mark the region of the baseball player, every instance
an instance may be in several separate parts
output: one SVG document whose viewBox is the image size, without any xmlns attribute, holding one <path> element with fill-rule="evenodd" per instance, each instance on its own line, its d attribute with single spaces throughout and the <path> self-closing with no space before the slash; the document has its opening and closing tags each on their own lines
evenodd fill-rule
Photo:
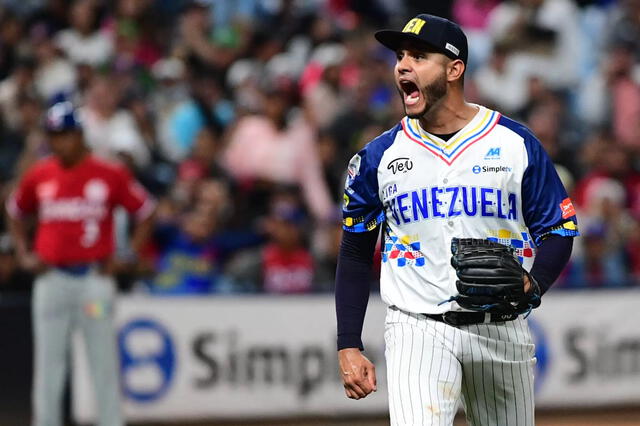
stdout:
<svg viewBox="0 0 640 426">
<path fill-rule="evenodd" d="M 424 13 L 409 21 L 401 31 L 383 30 L 374 35 L 379 42 L 396 52 L 395 81 L 407 114 L 402 121 L 367 144 L 349 163 L 343 207 L 344 229 L 336 277 L 339 363 L 347 397 L 359 400 L 377 389 L 374 365 L 362 353 L 361 334 L 369 292 L 368 279 L 377 238 L 382 231 L 381 297 L 389 305 L 385 327 L 386 357 L 391 425 L 451 425 L 460 399 L 470 425 L 534 425 L 533 369 L 535 361 L 532 341 L 524 315 L 540 304 L 540 296 L 551 286 L 569 259 L 574 236 L 578 235 L 575 211 L 544 149 L 526 127 L 488 108 L 464 101 L 463 86 L 467 57 L 467 38 L 456 23 Z"/>
<path fill-rule="evenodd" d="M 45 126 L 49 134 L 52 156 L 44 159 L 28 170 L 7 202 L 10 230 L 16 242 L 17 255 L 24 267 L 37 273 L 33 297 L 33 315 L 35 348 L 33 406 L 35 426 L 57 426 L 62 424 L 62 395 L 68 367 L 67 362 L 72 332 L 79 329 L 82 333 L 94 385 L 100 426 L 123 425 L 119 397 L 118 365 L 112 318 L 115 284 L 111 274 L 123 264 L 111 258 L 114 251 L 113 208 L 121 205 L 138 220 L 130 241 L 133 252 L 137 253 L 151 229 L 154 204 L 145 191 L 124 168 L 95 158 L 86 147 L 76 112 L 68 101 L 54 104 L 47 112 Z M 37 222 L 33 247 L 29 245 L 24 217 L 35 215 Z"/>
</svg>

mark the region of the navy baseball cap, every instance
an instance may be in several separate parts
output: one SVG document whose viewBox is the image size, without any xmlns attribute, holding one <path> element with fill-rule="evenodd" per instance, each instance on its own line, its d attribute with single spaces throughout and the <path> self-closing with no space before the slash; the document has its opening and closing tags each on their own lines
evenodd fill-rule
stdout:
<svg viewBox="0 0 640 426">
<path fill-rule="evenodd" d="M 444 18 L 428 14 L 420 14 L 408 22 L 401 31 L 393 30 L 380 30 L 375 33 L 375 38 L 382 44 L 388 48 L 395 51 L 399 49 L 404 41 L 416 41 L 430 46 L 452 59 L 461 59 L 466 65 L 468 56 L 468 45 L 466 36 L 460 27 L 455 23 Z"/>
<path fill-rule="evenodd" d="M 45 128 L 47 132 L 56 133 L 81 129 L 81 124 L 76 110 L 70 101 L 64 101 L 62 102 L 58 102 L 53 105 L 47 110 L 45 120 Z"/>
</svg>

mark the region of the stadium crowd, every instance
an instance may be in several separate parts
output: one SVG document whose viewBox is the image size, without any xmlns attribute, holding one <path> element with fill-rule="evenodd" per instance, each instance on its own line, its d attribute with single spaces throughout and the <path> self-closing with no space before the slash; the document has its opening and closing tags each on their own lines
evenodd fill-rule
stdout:
<svg viewBox="0 0 640 426">
<path fill-rule="evenodd" d="M 396 123 L 404 113 L 391 75 L 395 57 L 372 38 L 374 29 L 396 26 L 422 11 L 448 17 L 462 25 L 469 37 L 470 57 L 464 86 L 470 98 L 527 124 L 549 152 L 577 208 L 582 237 L 577 239 L 572 259 L 556 288 L 590 288 L 640 285 L 640 0 L 374 0 L 4 0 L 0 4 L 0 198 L 4 201 L 18 176 L 48 151 L 41 115 L 54 100 L 69 99 L 80 109 L 86 142 L 97 155 L 124 162 L 159 201 L 155 233 L 145 254 L 121 280 L 123 290 L 164 294 L 259 292 L 272 293 L 302 293 L 331 291 L 341 230 L 340 206 L 347 161 L 364 144 Z M 0 234 L 0 292 L 28 290 L 31 277 L 21 269 L 7 233 Z M 128 223 L 119 221 L 123 235 Z"/>
</svg>

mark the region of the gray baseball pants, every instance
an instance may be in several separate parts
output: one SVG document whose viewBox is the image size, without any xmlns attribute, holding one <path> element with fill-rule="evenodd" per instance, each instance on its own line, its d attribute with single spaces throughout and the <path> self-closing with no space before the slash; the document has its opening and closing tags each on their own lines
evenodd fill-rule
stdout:
<svg viewBox="0 0 640 426">
<path fill-rule="evenodd" d="M 119 378 L 115 336 L 112 322 L 115 285 L 113 278 L 91 271 L 84 275 L 74 275 L 52 268 L 38 277 L 35 282 L 33 298 L 33 316 L 35 347 L 33 401 L 33 426 L 62 426 L 62 401 L 65 379 L 69 367 L 68 363 L 73 331 L 77 329 L 81 331 L 85 345 L 96 398 L 98 426 L 122 426 L 123 422 L 120 401 Z"/>
</svg>

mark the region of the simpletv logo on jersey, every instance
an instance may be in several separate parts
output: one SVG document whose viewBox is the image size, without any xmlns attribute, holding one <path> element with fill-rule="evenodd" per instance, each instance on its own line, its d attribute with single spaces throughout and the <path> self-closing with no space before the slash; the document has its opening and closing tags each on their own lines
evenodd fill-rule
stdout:
<svg viewBox="0 0 640 426">
<path fill-rule="evenodd" d="M 474 174 L 487 173 L 498 173 L 511 172 L 513 168 L 506 166 L 484 166 L 476 165 L 472 167 L 472 171 Z"/>
</svg>

